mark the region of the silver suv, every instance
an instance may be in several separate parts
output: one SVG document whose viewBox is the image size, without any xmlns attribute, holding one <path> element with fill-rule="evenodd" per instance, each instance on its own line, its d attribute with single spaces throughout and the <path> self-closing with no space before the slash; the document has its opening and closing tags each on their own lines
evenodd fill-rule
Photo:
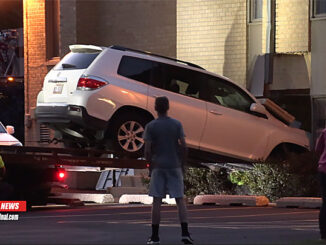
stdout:
<svg viewBox="0 0 326 245">
<path fill-rule="evenodd" d="M 193 161 L 215 162 L 236 161 L 252 162 L 259 160 L 265 160 L 272 155 L 280 155 L 289 150 L 298 151 L 304 151 L 309 149 L 309 140 L 305 131 L 289 126 L 292 120 L 288 120 L 278 112 L 280 108 L 266 107 L 245 89 L 239 86 L 226 77 L 214 74 L 194 64 L 149 53 L 117 46 L 103 47 L 88 45 L 71 45 L 69 53 L 46 75 L 42 91 L 38 94 L 36 112 L 36 118 L 41 122 L 56 130 L 64 142 L 68 146 L 107 148 L 113 149 L 116 153 L 132 157 L 141 156 L 144 143 L 142 134 L 147 123 L 155 118 L 154 103 L 155 98 L 159 96 L 167 96 L 170 101 L 170 108 L 169 115 L 181 121 L 184 127 L 187 144 L 190 150 L 190 156 Z"/>
</svg>

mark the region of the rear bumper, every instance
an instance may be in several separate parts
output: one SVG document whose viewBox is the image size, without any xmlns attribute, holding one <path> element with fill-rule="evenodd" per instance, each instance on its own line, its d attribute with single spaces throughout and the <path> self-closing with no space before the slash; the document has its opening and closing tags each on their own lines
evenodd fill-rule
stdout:
<svg viewBox="0 0 326 245">
<path fill-rule="evenodd" d="M 84 107 L 72 105 L 65 106 L 40 106 L 36 107 L 35 112 L 35 116 L 38 122 L 42 123 L 53 124 L 76 124 L 88 129 L 99 130 L 105 129 L 107 125 L 106 121 L 93 117 L 89 115 Z"/>
</svg>

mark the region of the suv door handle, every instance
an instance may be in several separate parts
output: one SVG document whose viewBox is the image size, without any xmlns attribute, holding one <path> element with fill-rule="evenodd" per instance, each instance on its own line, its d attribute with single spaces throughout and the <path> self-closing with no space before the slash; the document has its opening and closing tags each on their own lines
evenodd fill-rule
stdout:
<svg viewBox="0 0 326 245">
<path fill-rule="evenodd" d="M 222 115 L 222 114 L 216 111 L 212 110 L 209 112 L 215 115 Z"/>
<path fill-rule="evenodd" d="M 150 97 L 155 98 L 161 97 L 158 95 L 153 95 Z"/>
</svg>

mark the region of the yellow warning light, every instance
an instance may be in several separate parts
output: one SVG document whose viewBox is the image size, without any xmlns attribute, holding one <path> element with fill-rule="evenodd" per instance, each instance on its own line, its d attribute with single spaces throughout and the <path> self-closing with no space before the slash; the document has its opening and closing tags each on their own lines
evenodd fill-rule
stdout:
<svg viewBox="0 0 326 245">
<path fill-rule="evenodd" d="M 15 81 L 14 77 L 9 76 L 8 78 L 7 76 L 7 81 L 10 82 L 14 82 Z"/>
</svg>

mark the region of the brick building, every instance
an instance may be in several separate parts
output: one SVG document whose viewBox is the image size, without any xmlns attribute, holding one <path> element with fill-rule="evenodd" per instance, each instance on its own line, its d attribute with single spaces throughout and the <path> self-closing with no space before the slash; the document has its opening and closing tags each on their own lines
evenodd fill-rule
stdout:
<svg viewBox="0 0 326 245">
<path fill-rule="evenodd" d="M 24 0 L 25 79 L 25 106 L 26 142 L 39 142 L 39 127 L 33 119 L 33 110 L 35 106 L 37 93 L 41 89 L 44 76 L 47 72 L 68 50 L 68 45 L 74 43 L 105 45 L 119 44 L 133 48 L 146 50 L 196 63 L 210 71 L 227 76 L 248 89 L 257 96 L 267 96 L 272 98 L 302 121 L 304 129 L 315 133 L 320 128 L 325 126 L 326 88 L 325 77 L 326 53 L 325 39 L 326 1 L 310 0 L 127 0 L 123 1 L 113 0 L 108 1 L 76 0 Z"/>
</svg>

